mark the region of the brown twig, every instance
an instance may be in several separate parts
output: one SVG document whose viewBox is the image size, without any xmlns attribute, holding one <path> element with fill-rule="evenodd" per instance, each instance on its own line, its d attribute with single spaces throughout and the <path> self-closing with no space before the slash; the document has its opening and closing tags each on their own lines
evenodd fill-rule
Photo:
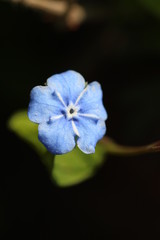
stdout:
<svg viewBox="0 0 160 240">
<path fill-rule="evenodd" d="M 47 12 L 48 13 L 52 13 L 58 15 L 62 15 L 66 12 L 68 7 L 68 3 L 65 1 L 58 1 L 42 0 L 9 0 L 14 3 L 19 3 L 31 8 L 32 8 Z"/>
<path fill-rule="evenodd" d="M 75 27 L 80 25 L 84 20 L 86 16 L 86 14 L 84 8 L 77 3 L 74 2 L 74 1 L 70 3 L 70 2 L 63 0 L 58 1 L 56 0 L 8 0 L 13 3 L 18 3 L 30 8 L 39 10 L 39 11 L 56 16 L 61 17 L 65 17 L 65 19 L 66 23 L 69 28 L 75 28 Z"/>
</svg>

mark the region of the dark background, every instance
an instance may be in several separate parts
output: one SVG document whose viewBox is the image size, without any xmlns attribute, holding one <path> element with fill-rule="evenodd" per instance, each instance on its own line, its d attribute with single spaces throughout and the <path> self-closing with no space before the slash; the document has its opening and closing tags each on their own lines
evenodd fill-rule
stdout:
<svg viewBox="0 0 160 240">
<path fill-rule="evenodd" d="M 78 28 L 73 30 L 67 28 L 61 19 L 49 20 L 46 15 L 22 6 L 10 4 L 6 1 L 0 2 L 0 82 L 1 86 L 0 97 L 1 122 L 0 134 L 1 138 L 0 183 L 0 239 L 41 239 L 45 240 L 56 239 L 117 239 L 121 238 L 132 239 L 160 239 L 160 154 L 157 153 L 133 157 L 109 157 L 103 166 L 93 178 L 76 186 L 68 188 L 58 188 L 50 182 L 47 172 L 34 151 L 6 128 L 7 119 L 17 110 L 27 108 L 29 101 L 29 93 L 33 86 L 42 85 L 48 77 L 56 73 L 71 69 L 78 71 L 83 75 L 88 82 L 96 80 L 102 84 L 104 95 L 104 104 L 108 112 L 109 117 L 107 121 L 108 135 L 120 143 L 127 145 L 144 145 L 160 139 L 160 27 L 160 19 L 157 12 L 136 1 L 91 1 L 79 1 L 87 10 L 87 20 Z"/>
</svg>

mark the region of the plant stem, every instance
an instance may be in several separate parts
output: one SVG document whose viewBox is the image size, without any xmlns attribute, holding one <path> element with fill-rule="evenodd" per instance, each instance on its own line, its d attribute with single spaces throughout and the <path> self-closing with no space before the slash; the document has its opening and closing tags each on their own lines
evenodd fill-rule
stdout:
<svg viewBox="0 0 160 240">
<path fill-rule="evenodd" d="M 142 154 L 157 152 L 160 152 L 160 141 L 158 141 L 154 143 L 148 145 L 142 146 L 124 146 L 117 143 L 115 141 L 108 137 L 104 137 L 100 142 L 101 142 L 101 144 L 105 145 L 107 153 L 113 155 L 126 156 L 130 156 Z"/>
</svg>

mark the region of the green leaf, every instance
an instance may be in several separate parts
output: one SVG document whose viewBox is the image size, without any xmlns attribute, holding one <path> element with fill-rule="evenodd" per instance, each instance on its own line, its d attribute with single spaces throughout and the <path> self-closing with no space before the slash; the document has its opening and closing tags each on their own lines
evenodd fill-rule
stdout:
<svg viewBox="0 0 160 240">
<path fill-rule="evenodd" d="M 104 155 L 106 151 L 104 146 L 99 143 L 96 148 L 95 154 L 91 154 L 87 155 L 82 152 L 77 148 L 69 153 L 63 155 L 59 155 L 55 156 L 49 153 L 44 146 L 38 139 L 38 125 L 33 123 L 29 120 L 27 115 L 27 111 L 24 110 L 17 112 L 9 119 L 8 124 L 9 129 L 11 130 L 28 143 L 34 148 L 39 155 L 43 163 L 47 167 L 50 176 L 54 183 L 61 187 L 65 187 L 74 185 L 79 183 L 93 176 L 96 172 L 97 168 L 101 166 L 104 161 Z"/>
<path fill-rule="evenodd" d="M 27 115 L 27 111 L 26 110 L 22 110 L 15 113 L 11 117 L 8 122 L 8 126 L 10 130 L 11 130 L 15 133 L 22 139 L 28 143 L 38 154 L 40 156 L 41 160 L 49 172 L 50 176 L 52 171 L 53 166 L 53 162 L 54 156 L 48 152 L 44 145 L 39 141 L 38 136 L 38 124 L 36 124 L 30 121 Z"/>
<path fill-rule="evenodd" d="M 100 167 L 104 161 L 104 157 L 105 153 L 104 147 L 99 143 L 100 144 L 97 144 L 95 153 L 87 155 L 82 152 L 77 148 L 76 148 L 72 151 L 66 154 L 62 155 L 58 155 L 55 157 L 54 166 L 52 173 L 52 175 L 57 184 L 62 187 L 70 186 L 76 184 L 77 184 L 93 176 L 95 173 L 98 167 Z"/>
<path fill-rule="evenodd" d="M 17 112 L 9 119 L 8 124 L 9 129 L 16 133 L 18 136 L 27 142 L 36 150 L 38 154 L 43 154 L 46 152 L 46 148 L 43 145 L 38 139 L 38 125 L 30 121 L 27 115 L 27 111 L 26 110 L 22 110 Z"/>
</svg>

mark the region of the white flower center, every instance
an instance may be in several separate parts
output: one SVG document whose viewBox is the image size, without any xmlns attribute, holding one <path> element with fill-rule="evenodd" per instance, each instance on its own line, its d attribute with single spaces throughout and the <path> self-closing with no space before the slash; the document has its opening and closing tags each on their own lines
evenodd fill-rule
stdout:
<svg viewBox="0 0 160 240">
<path fill-rule="evenodd" d="M 71 118 L 76 117 L 79 110 L 79 107 L 74 105 L 72 102 L 66 107 L 66 114 L 68 119 L 73 119 Z"/>
<path fill-rule="evenodd" d="M 73 102 L 69 102 L 71 103 L 67 106 L 64 101 L 62 97 L 59 92 L 55 92 L 59 100 L 65 108 L 65 113 L 55 116 L 53 116 L 49 119 L 54 121 L 61 118 L 65 116 L 66 116 L 68 120 L 71 120 L 73 130 L 75 134 L 79 137 L 80 137 L 80 135 L 76 125 L 73 118 L 78 116 L 93 119 L 97 120 L 101 119 L 97 115 L 89 113 L 81 113 L 79 112 L 80 108 L 80 106 L 78 106 L 78 104 L 80 100 L 83 96 L 86 91 L 87 91 L 88 87 L 86 86 L 84 90 L 81 92 L 76 101 L 74 105 Z"/>
</svg>

